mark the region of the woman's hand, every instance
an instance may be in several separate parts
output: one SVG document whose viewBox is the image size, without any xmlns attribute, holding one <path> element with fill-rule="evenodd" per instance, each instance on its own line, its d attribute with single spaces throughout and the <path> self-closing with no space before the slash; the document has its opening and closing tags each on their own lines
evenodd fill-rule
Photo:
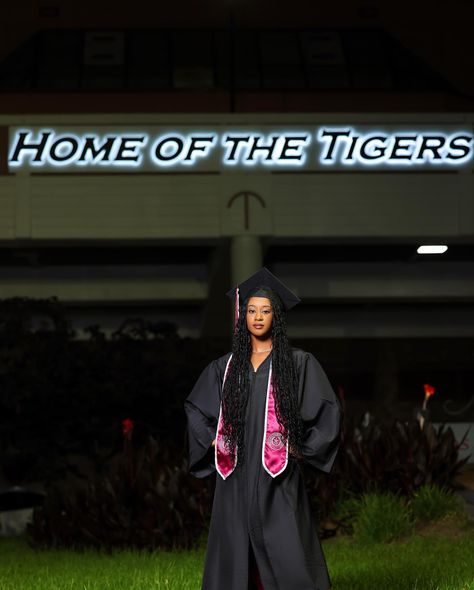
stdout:
<svg viewBox="0 0 474 590">
<path fill-rule="evenodd" d="M 216 439 L 214 439 L 211 444 L 213 446 L 215 446 Z"/>
</svg>

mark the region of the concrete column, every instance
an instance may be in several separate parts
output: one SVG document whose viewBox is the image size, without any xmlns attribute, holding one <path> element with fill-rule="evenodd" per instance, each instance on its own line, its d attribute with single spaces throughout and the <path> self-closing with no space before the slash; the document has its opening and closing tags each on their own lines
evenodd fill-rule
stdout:
<svg viewBox="0 0 474 590">
<path fill-rule="evenodd" d="M 231 244 L 231 272 L 232 286 L 234 286 L 247 278 L 259 269 L 263 263 L 263 255 L 260 237 L 255 235 L 240 235 L 232 237 Z"/>
</svg>

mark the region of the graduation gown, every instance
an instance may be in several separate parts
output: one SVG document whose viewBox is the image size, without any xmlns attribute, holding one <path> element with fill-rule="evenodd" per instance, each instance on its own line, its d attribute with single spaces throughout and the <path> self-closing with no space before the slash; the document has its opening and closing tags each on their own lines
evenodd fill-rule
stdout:
<svg viewBox="0 0 474 590">
<path fill-rule="evenodd" d="M 187 423 L 190 474 L 200 478 L 216 473 L 216 481 L 201 590 L 249 590 L 249 555 L 252 551 L 265 590 L 329 590 L 330 580 L 325 559 L 313 522 L 308 498 L 298 460 L 289 453 L 287 466 L 281 474 L 273 478 L 263 467 L 261 449 L 264 430 L 266 396 L 271 356 L 271 352 L 255 372 L 249 360 L 250 393 L 246 410 L 245 450 L 245 465 L 237 467 L 225 481 L 215 470 L 215 450 L 211 443 L 216 436 L 225 367 L 231 353 L 227 353 L 209 364 L 201 374 L 184 404 Z M 313 355 L 300 349 L 292 348 L 299 376 L 298 400 L 305 431 L 302 460 L 326 473 L 330 472 L 338 450 L 340 434 L 340 404 L 321 365 Z"/>
</svg>

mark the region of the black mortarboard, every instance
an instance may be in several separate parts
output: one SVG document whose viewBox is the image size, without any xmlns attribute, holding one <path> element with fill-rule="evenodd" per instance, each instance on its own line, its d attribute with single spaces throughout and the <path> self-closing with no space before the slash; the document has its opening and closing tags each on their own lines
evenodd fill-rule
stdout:
<svg viewBox="0 0 474 590">
<path fill-rule="evenodd" d="M 249 294 L 260 287 L 264 288 L 269 288 L 278 294 L 286 310 L 290 309 L 302 301 L 301 299 L 289 289 L 274 275 L 264 266 L 255 273 L 235 287 L 228 291 L 226 295 L 235 300 L 235 322 L 237 322 L 240 304 L 247 298 Z"/>
</svg>

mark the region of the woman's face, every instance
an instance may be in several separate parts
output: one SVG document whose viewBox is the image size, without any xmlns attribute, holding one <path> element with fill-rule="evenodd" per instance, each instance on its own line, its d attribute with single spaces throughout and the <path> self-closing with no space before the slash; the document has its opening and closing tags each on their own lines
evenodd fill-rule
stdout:
<svg viewBox="0 0 474 590">
<path fill-rule="evenodd" d="M 268 337 L 272 325 L 273 317 L 273 312 L 270 300 L 268 298 L 264 297 L 253 296 L 248 300 L 246 317 L 247 321 L 247 328 L 251 334 L 257 337 Z"/>
</svg>

